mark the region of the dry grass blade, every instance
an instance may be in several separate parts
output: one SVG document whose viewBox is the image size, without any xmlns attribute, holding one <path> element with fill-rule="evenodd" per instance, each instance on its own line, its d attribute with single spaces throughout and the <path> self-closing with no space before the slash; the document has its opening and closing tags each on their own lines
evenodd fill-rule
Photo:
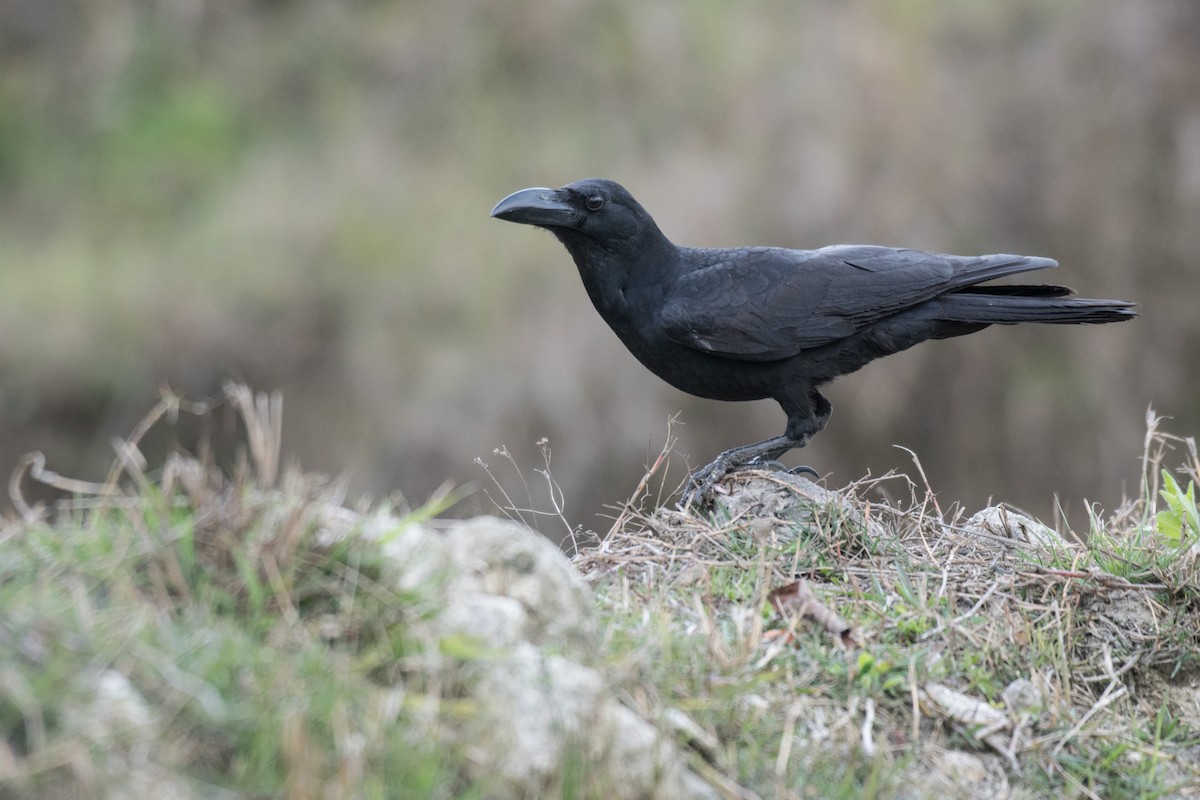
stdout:
<svg viewBox="0 0 1200 800">
<path fill-rule="evenodd" d="M 245 385 L 231 382 L 225 385 L 226 395 L 239 411 L 244 423 L 258 481 L 263 487 L 273 487 L 278 477 L 282 444 L 282 415 L 283 397 L 281 392 L 266 393 L 262 392 L 254 393 Z"/>
<path fill-rule="evenodd" d="M 523 488 L 524 500 L 518 501 L 499 474 L 483 458 L 476 457 L 475 462 L 487 475 L 501 498 L 497 501 L 486 488 L 483 492 L 505 516 L 545 535 L 558 543 L 568 554 L 578 554 L 581 547 L 594 545 L 597 539 L 593 532 L 571 524 L 566 515 L 566 502 L 563 492 L 551 470 L 551 450 L 549 440 L 543 437 L 536 442 L 543 460 L 543 467 L 535 470 L 546 487 L 546 502 L 549 506 L 549 510 L 537 507 L 541 504 L 535 499 L 533 490 L 521 466 L 504 444 L 494 449 L 492 454 L 501 457 L 509 466 Z M 541 520 L 552 520 L 558 532 L 542 529 Z"/>
<path fill-rule="evenodd" d="M 108 493 L 112 490 L 108 485 L 64 477 L 45 467 L 45 455 L 38 450 L 22 457 L 10 475 L 8 487 L 9 496 L 15 508 L 25 522 L 30 523 L 37 521 L 42 515 L 42 509 L 28 503 L 21 488 L 22 483 L 26 477 L 30 479 L 67 493 L 85 495 L 100 495 Z"/>
<path fill-rule="evenodd" d="M 113 440 L 117 456 L 104 482 L 98 483 L 65 477 L 45 467 L 45 455 L 39 452 L 28 453 L 22 457 L 10 475 L 8 486 L 9 497 L 23 520 L 28 523 L 41 519 L 45 509 L 28 503 L 21 488 L 26 478 L 73 496 L 113 499 L 121 495 L 118 486 L 122 474 L 129 472 L 145 487 L 144 475 L 141 475 L 145 461 L 138 447 L 147 433 L 162 419 L 175 420 L 181 409 L 198 416 L 209 414 L 215 406 L 207 401 L 191 402 L 183 400 L 168 389 L 162 388 L 158 402 L 139 422 L 127 438 Z"/>
</svg>

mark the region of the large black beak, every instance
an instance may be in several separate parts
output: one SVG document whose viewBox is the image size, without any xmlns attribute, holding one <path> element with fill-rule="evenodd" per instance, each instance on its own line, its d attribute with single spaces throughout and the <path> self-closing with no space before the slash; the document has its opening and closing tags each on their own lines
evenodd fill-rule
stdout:
<svg viewBox="0 0 1200 800">
<path fill-rule="evenodd" d="M 566 202 L 563 191 L 547 188 L 528 188 L 514 193 L 500 201 L 491 212 L 492 217 L 517 223 L 551 227 L 572 227 L 578 220 L 578 211 Z"/>
</svg>

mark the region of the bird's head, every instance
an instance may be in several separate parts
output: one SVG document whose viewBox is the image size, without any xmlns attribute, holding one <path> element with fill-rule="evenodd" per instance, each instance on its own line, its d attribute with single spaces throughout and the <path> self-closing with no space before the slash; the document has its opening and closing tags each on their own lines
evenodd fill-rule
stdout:
<svg viewBox="0 0 1200 800">
<path fill-rule="evenodd" d="M 551 231 L 574 253 L 579 248 L 621 249 L 623 245 L 638 245 L 645 237 L 658 238 L 662 236 L 652 218 L 625 188 L 613 181 L 593 178 L 579 181 L 558 189 L 531 188 L 518 191 L 501 200 L 490 213 L 493 218 L 541 227 Z"/>
</svg>

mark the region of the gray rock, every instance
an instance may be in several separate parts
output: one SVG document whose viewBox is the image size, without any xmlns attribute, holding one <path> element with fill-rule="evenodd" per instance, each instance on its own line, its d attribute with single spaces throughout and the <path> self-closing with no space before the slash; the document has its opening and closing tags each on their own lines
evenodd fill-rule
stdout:
<svg viewBox="0 0 1200 800">
<path fill-rule="evenodd" d="M 478 643 L 481 656 L 455 663 L 443 656 L 426 661 L 425 668 L 452 671 L 455 692 L 469 699 L 475 716 L 456 735 L 471 754 L 472 778 L 485 784 L 490 798 L 546 797 L 561 785 L 564 763 L 585 764 L 585 774 L 604 781 L 613 798 L 717 798 L 719 793 L 692 771 L 671 737 L 614 698 L 601 672 L 591 666 L 599 643 L 590 593 L 569 560 L 542 535 L 511 521 L 482 517 L 432 526 L 412 526 L 380 533 L 398 588 L 435 594 L 442 608 L 429 622 L 433 637 L 466 637 Z"/>
<path fill-rule="evenodd" d="M 964 533 L 1011 540 L 1016 544 L 1032 545 L 1036 548 L 1052 549 L 1064 547 L 1066 544 L 1056 531 L 1020 513 L 1001 505 L 984 508 L 971 517 L 963 527 Z"/>
</svg>

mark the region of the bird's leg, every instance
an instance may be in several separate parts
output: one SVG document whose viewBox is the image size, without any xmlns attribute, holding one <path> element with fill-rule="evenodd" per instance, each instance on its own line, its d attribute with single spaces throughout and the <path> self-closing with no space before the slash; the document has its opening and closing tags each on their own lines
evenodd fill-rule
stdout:
<svg viewBox="0 0 1200 800">
<path fill-rule="evenodd" d="M 832 405 L 826 397 L 814 388 L 807 393 L 808 407 L 812 412 L 803 416 L 789 412 L 789 422 L 787 434 L 796 438 L 802 438 L 806 441 L 818 432 L 824 429 L 832 413 Z M 816 478 L 820 478 L 819 472 L 810 466 L 800 465 L 786 471 L 790 474 L 797 475 L 807 473 Z M 798 408 L 805 409 L 802 403 Z"/>
<path fill-rule="evenodd" d="M 712 463 L 695 472 L 689 478 L 680 505 L 683 509 L 693 504 L 699 506 L 707 503 L 716 483 L 726 475 L 748 465 L 773 462 L 790 450 L 806 446 L 812 436 L 824 428 L 831 414 L 831 404 L 816 388 L 806 387 L 797 393 L 776 398 L 788 415 L 788 424 L 784 435 L 763 441 L 726 450 L 717 456 Z M 793 474 L 807 472 L 816 477 L 820 476 L 812 467 L 802 466 L 789 471 Z"/>
<path fill-rule="evenodd" d="M 785 434 L 757 443 L 732 448 L 721 453 L 709 464 L 693 473 L 687 481 L 687 486 L 680 504 L 684 508 L 692 504 L 701 505 L 708 500 L 716 483 L 726 475 L 750 464 L 775 461 L 789 450 L 804 446 L 811 437 L 794 438 Z"/>
</svg>

